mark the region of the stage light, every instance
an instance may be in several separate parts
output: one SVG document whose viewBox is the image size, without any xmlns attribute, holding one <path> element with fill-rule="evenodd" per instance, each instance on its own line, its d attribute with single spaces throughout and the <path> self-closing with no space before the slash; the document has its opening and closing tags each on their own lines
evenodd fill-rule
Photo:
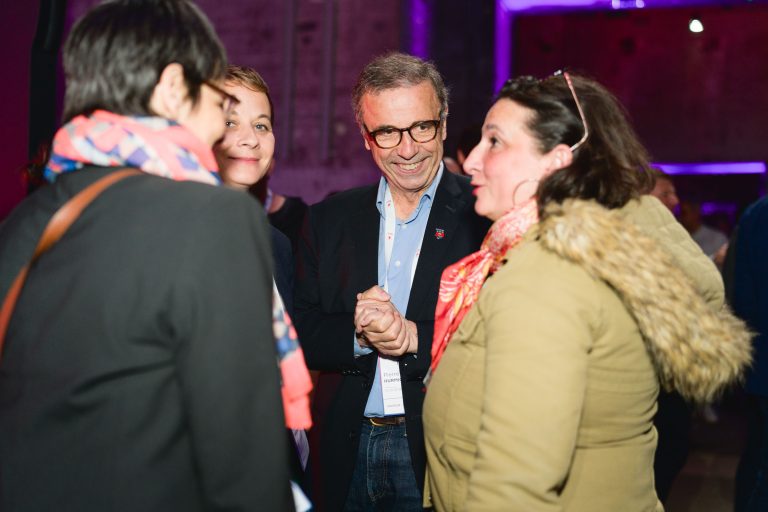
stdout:
<svg viewBox="0 0 768 512">
<path fill-rule="evenodd" d="M 689 20 L 688 28 L 690 32 L 695 33 L 699 33 L 703 32 L 704 28 L 703 24 L 698 17 L 694 17 Z"/>
</svg>

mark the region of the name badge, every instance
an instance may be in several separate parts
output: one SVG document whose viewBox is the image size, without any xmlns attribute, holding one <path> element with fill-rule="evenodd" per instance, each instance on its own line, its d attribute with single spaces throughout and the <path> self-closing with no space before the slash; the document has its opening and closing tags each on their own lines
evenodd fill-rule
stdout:
<svg viewBox="0 0 768 512">
<path fill-rule="evenodd" d="M 391 415 L 401 415 L 405 413 L 403 399 L 400 370 L 398 361 L 390 358 L 380 356 L 378 359 L 384 409 L 384 414 L 388 416 Z"/>
</svg>

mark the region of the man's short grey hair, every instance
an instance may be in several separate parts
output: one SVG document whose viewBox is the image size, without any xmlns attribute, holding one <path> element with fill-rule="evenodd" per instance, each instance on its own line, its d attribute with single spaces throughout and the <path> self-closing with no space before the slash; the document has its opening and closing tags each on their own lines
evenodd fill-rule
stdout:
<svg viewBox="0 0 768 512">
<path fill-rule="evenodd" d="M 431 82 L 441 107 L 440 115 L 442 119 L 448 114 L 448 106 L 449 94 L 442 77 L 433 63 L 413 56 L 397 52 L 391 52 L 376 58 L 367 65 L 360 74 L 352 92 L 352 105 L 356 119 L 361 128 L 363 127 L 362 102 L 364 94 L 376 94 L 383 91 L 397 88 L 415 86 L 427 81 Z"/>
</svg>

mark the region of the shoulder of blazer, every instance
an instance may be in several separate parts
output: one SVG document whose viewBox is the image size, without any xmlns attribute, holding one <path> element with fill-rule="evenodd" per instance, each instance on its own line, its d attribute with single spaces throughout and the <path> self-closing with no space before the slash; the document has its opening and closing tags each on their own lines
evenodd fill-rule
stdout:
<svg viewBox="0 0 768 512">
<path fill-rule="evenodd" d="M 456 175 L 445 170 L 441 180 L 438 185 L 434 200 L 433 207 L 440 211 L 444 207 L 448 207 L 448 213 L 471 212 L 472 217 L 475 217 L 473 206 L 475 201 L 469 179 L 466 177 Z"/>
<path fill-rule="evenodd" d="M 459 199 L 471 205 L 476 200 L 472 194 L 472 188 L 469 177 L 457 175 L 444 170 L 441 181 L 438 186 L 437 193 L 436 195 L 439 196 L 443 193 L 447 193 L 451 197 L 455 199 Z"/>
<path fill-rule="evenodd" d="M 438 187 L 444 187 L 449 191 L 455 194 L 471 193 L 472 187 L 470 183 L 470 178 L 466 176 L 457 175 L 446 170 L 444 170 L 442 180 Z"/>
<path fill-rule="evenodd" d="M 356 188 L 343 191 L 336 193 L 317 203 L 309 207 L 310 214 L 316 218 L 323 218 L 328 216 L 335 217 L 340 215 L 345 216 L 355 215 L 362 211 L 366 211 L 375 210 L 376 204 L 376 197 L 378 189 L 378 183 L 370 185 Z"/>
</svg>

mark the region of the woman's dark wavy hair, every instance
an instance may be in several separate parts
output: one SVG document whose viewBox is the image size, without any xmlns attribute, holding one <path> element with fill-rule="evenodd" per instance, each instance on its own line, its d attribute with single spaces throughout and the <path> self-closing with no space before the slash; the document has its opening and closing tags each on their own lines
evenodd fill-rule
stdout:
<svg viewBox="0 0 768 512">
<path fill-rule="evenodd" d="M 64 123 L 81 114 L 88 114 L 97 108 L 123 115 L 152 115 L 149 105 L 150 99 L 162 71 L 168 64 L 178 63 L 184 68 L 184 76 L 193 104 L 197 103 L 203 81 L 223 79 L 227 65 L 225 50 L 207 18 L 193 3 L 187 0 L 110 0 L 92 9 L 75 24 L 65 43 L 63 61 L 67 84 L 63 117 Z"/>
<path fill-rule="evenodd" d="M 571 165 L 556 171 L 541 181 L 537 193 L 540 215 L 549 202 L 561 203 L 568 198 L 592 199 L 608 208 L 618 208 L 645 192 L 653 181 L 648 161 L 648 154 L 629 123 L 624 109 L 615 97 L 600 84 L 582 76 L 569 75 L 587 121 L 589 135 L 585 142 L 575 150 Z M 533 114 L 527 124 L 528 131 L 538 140 L 540 150 L 545 153 L 562 143 L 571 146 L 577 143 L 585 133 L 575 101 L 563 75 L 554 75 L 546 79 L 540 80 L 527 76 L 509 80 L 502 89 L 497 99 L 509 99 L 531 110 Z"/>
</svg>

